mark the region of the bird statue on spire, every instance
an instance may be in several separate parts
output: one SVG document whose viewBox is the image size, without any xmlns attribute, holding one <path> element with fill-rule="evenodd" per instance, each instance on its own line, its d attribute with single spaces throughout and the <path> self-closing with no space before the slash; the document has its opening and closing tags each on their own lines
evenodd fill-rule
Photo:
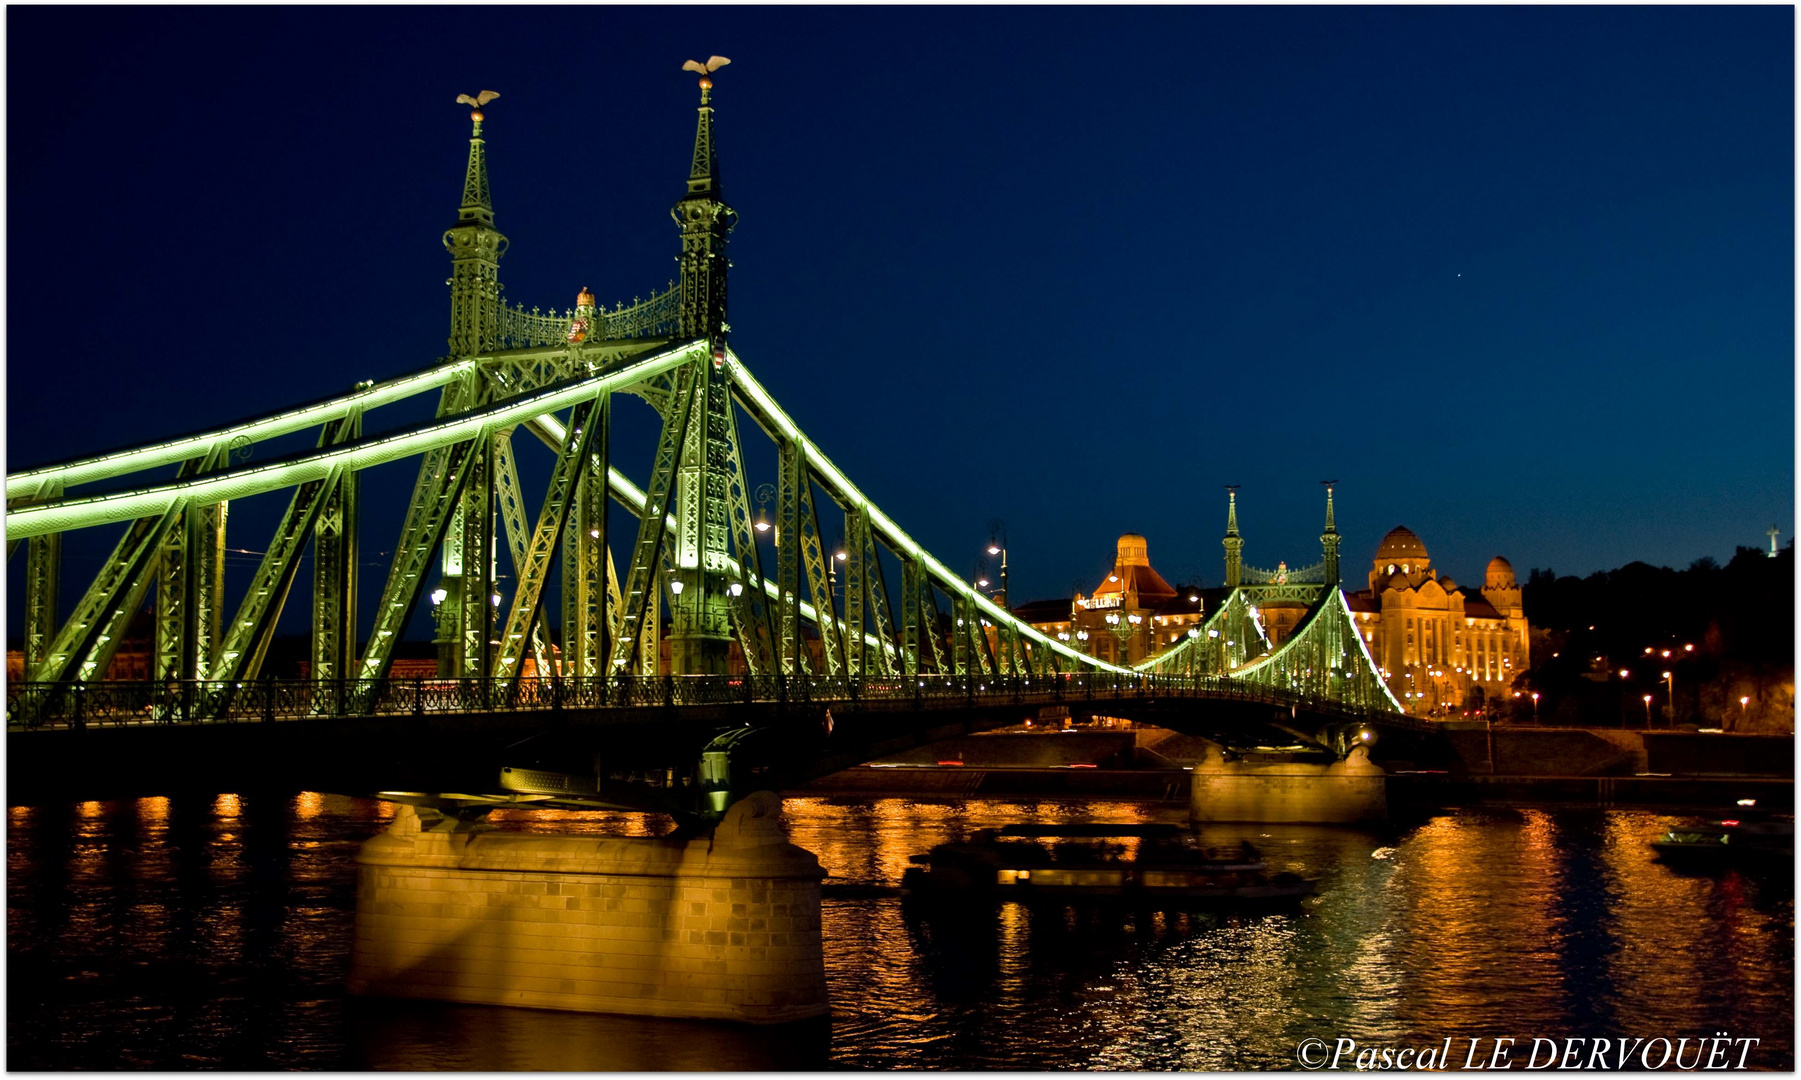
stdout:
<svg viewBox="0 0 1801 1080">
<path fill-rule="evenodd" d="M 713 55 L 704 63 L 690 59 L 683 64 L 682 71 L 693 71 L 702 75 L 699 84 L 702 91 L 702 103 L 707 104 L 708 93 L 713 84 L 708 75 L 731 62 L 729 58 Z"/>
<path fill-rule="evenodd" d="M 460 94 L 456 99 L 457 103 L 470 105 L 474 111 L 471 117 L 478 123 L 484 119 L 480 110 L 490 101 L 496 99 L 500 96 L 497 92 L 490 90 L 483 90 L 475 97 L 465 94 Z"/>
</svg>

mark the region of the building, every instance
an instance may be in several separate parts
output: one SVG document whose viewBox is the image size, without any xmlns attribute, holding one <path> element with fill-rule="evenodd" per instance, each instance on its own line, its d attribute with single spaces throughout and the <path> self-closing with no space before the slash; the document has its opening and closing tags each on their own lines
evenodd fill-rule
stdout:
<svg viewBox="0 0 1801 1080">
<path fill-rule="evenodd" d="M 1477 712 L 1486 704 L 1509 697 L 1514 679 L 1529 667 L 1529 626 L 1511 564 L 1499 555 L 1488 563 L 1480 590 L 1462 587 L 1433 568 L 1425 545 L 1413 531 L 1397 525 L 1378 545 L 1364 589 L 1346 593 L 1347 604 L 1373 659 L 1396 698 L 1414 715 L 1448 717 Z M 1290 637 L 1322 590 L 1339 584 L 1339 543 L 1329 486 L 1321 562 L 1292 571 L 1284 561 L 1274 570 L 1260 570 L 1243 563 L 1243 538 L 1238 532 L 1235 495 L 1229 497 L 1224 588 L 1173 587 L 1149 565 L 1147 539 L 1135 533 L 1119 537 L 1113 570 L 1090 594 L 1023 604 L 1014 613 L 1043 633 L 1106 662 L 1130 666 L 1180 643 L 1189 627 L 1200 625 L 1206 612 L 1217 610 L 1234 589 L 1244 589 L 1256 605 L 1254 613 L 1273 646 Z"/>
<path fill-rule="evenodd" d="M 1181 641 L 1187 627 L 1201 623 L 1205 603 L 1199 589 L 1172 587 L 1149 563 L 1147 538 L 1130 532 L 1118 538 L 1115 563 L 1106 578 L 1089 594 L 1078 593 L 1071 599 L 1036 601 L 1014 608 L 1014 614 L 1043 633 L 1106 662 L 1132 665 Z"/>
<path fill-rule="evenodd" d="M 1396 697 L 1416 716 L 1453 716 L 1510 695 L 1514 678 L 1529 667 L 1529 626 L 1522 607 L 1522 594 L 1509 561 L 1499 556 L 1489 561 L 1480 590 L 1464 588 L 1432 567 L 1428 549 L 1412 530 L 1397 525 L 1379 543 L 1368 577 L 1368 588 L 1346 596 L 1370 652 Z"/>
</svg>

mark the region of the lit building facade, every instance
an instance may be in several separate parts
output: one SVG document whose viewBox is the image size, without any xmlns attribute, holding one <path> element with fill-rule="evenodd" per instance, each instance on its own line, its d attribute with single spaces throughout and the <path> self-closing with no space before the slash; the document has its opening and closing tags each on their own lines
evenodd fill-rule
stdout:
<svg viewBox="0 0 1801 1080">
<path fill-rule="evenodd" d="M 1481 589 L 1466 589 L 1433 568 L 1425 545 L 1409 528 L 1397 526 L 1383 538 L 1372 562 L 1367 589 L 1347 594 L 1348 603 L 1371 653 L 1396 697 L 1416 716 L 1453 716 L 1508 696 L 1515 677 L 1529 667 L 1529 628 L 1522 604 L 1522 593 L 1508 560 L 1498 556 L 1488 563 Z"/>
<path fill-rule="evenodd" d="M 1078 593 L 1074 598 L 1031 602 L 1013 610 L 1015 614 L 1039 631 L 1106 662 L 1129 666 L 1179 643 L 1188 627 L 1201 623 L 1204 601 L 1199 589 L 1173 587 L 1150 565 L 1146 537 L 1127 533 L 1117 540 L 1115 563 L 1106 578 L 1089 594 Z"/>
</svg>

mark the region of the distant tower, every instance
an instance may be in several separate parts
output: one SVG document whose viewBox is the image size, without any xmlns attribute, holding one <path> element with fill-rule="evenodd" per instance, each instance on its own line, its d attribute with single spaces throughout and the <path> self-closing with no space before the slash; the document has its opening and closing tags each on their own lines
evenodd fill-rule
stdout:
<svg viewBox="0 0 1801 1080">
<path fill-rule="evenodd" d="M 1321 539 L 1324 556 L 1324 581 L 1329 588 L 1339 585 L 1339 556 L 1338 551 L 1341 538 L 1335 527 L 1333 500 L 1333 487 L 1335 480 L 1322 481 L 1327 491 L 1325 526 Z"/>
<path fill-rule="evenodd" d="M 1779 529 L 1775 524 L 1766 532 L 1770 539 L 1770 549 L 1766 557 L 1774 558 L 1778 556 L 1777 539 L 1779 535 Z"/>
<path fill-rule="evenodd" d="M 703 65 L 691 61 L 687 70 L 700 70 L 701 100 L 687 192 L 670 211 L 681 232 L 679 338 L 706 340 L 711 359 L 700 370 L 677 472 L 675 505 L 681 507 L 675 539 L 669 633 L 671 670 L 677 674 L 726 674 L 732 637 L 730 589 L 730 475 L 725 465 L 731 458 L 729 392 L 725 376 L 727 272 L 726 244 L 738 216 L 723 198 L 713 134 L 710 73 L 727 61 L 716 56 Z"/>
<path fill-rule="evenodd" d="M 1241 584 L 1242 563 L 1241 559 L 1243 542 L 1239 532 L 1236 518 L 1235 495 L 1238 485 L 1228 485 L 1229 500 L 1227 529 L 1223 544 L 1225 551 L 1225 583 L 1228 588 L 1236 587 Z"/>
</svg>

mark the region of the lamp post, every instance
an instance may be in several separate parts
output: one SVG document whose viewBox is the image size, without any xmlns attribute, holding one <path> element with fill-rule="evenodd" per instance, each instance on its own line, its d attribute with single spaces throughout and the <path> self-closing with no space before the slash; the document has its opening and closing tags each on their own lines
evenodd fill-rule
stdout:
<svg viewBox="0 0 1801 1080">
<path fill-rule="evenodd" d="M 1649 694 L 1645 694 L 1642 699 L 1645 707 L 1647 730 L 1651 727 L 1651 704 L 1654 697 Z"/>
<path fill-rule="evenodd" d="M 1668 686 L 1669 702 L 1669 715 L 1670 725 L 1673 727 L 1676 714 L 1675 707 L 1673 676 L 1673 670 L 1668 670 L 1661 673 L 1661 677 L 1665 680 Z"/>
<path fill-rule="evenodd" d="M 826 565 L 828 577 L 828 592 L 835 598 L 837 594 L 838 588 L 836 573 L 836 564 L 847 559 L 847 553 L 844 549 L 842 539 L 835 539 L 832 545 L 830 554 L 826 561 Z M 838 617 L 836 611 L 832 611 L 831 616 L 835 625 Z M 835 606 L 835 599 L 831 603 Z"/>
<path fill-rule="evenodd" d="M 1535 725 L 1538 721 L 1538 704 L 1540 696 L 1539 692 L 1533 692 L 1531 696 L 1533 703 L 1533 712 Z"/>
<path fill-rule="evenodd" d="M 1739 700 L 1741 707 L 1741 729 L 1746 726 L 1748 718 L 1748 708 L 1749 696 L 1741 696 Z"/>
<path fill-rule="evenodd" d="M 1122 617 L 1117 612 L 1106 614 L 1106 621 L 1120 642 L 1121 654 L 1119 662 L 1123 664 L 1130 662 L 1129 642 L 1143 621 L 1143 617 L 1135 613 Z"/>
<path fill-rule="evenodd" d="M 998 555 L 1000 559 L 1000 579 L 999 604 L 1005 610 L 1011 610 L 1008 604 L 1008 569 L 1006 525 L 1002 519 L 995 518 L 989 522 L 990 539 L 987 549 L 988 555 Z"/>
</svg>

